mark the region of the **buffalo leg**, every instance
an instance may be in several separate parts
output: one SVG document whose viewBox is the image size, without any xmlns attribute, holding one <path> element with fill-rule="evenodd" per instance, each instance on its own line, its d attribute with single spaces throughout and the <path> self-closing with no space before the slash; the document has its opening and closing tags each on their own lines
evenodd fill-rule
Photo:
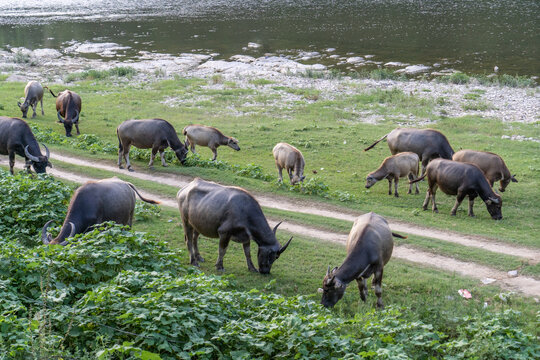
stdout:
<svg viewBox="0 0 540 360">
<path fill-rule="evenodd" d="M 184 223 L 185 240 L 188 251 L 190 255 L 190 264 L 194 266 L 199 266 L 196 257 L 194 256 L 193 243 L 194 232 L 195 232 L 193 228 Z"/>
<path fill-rule="evenodd" d="M 188 143 L 189 145 L 190 149 L 194 155 L 195 154 L 196 154 L 195 148 L 195 144 L 194 142 L 190 142 L 188 138 L 186 136 L 186 144 L 187 142 L 186 146 L 186 148 Z"/>
<path fill-rule="evenodd" d="M 13 170 L 15 162 L 15 152 L 10 152 L 9 155 L 9 160 L 10 172 L 13 176 L 14 173 L 14 170 Z"/>
<path fill-rule="evenodd" d="M 389 190 L 388 191 L 388 195 L 392 195 L 392 178 L 389 177 L 388 180 L 388 186 Z"/>
<path fill-rule="evenodd" d="M 32 105 L 33 113 L 32 118 L 35 118 L 37 116 L 36 111 L 37 105 L 37 101 Z"/>
<path fill-rule="evenodd" d="M 43 99 L 42 97 L 40 101 L 41 103 L 41 109 L 42 115 L 44 115 L 43 104 Z"/>
<path fill-rule="evenodd" d="M 428 188 L 427 192 L 426 190 L 426 195 L 422 208 L 424 211 L 427 210 L 428 204 L 429 206 L 430 196 L 430 189 Z"/>
<path fill-rule="evenodd" d="M 468 216 L 475 217 L 475 215 L 473 211 L 474 201 L 475 197 L 471 196 L 469 196 Z"/>
<path fill-rule="evenodd" d="M 287 169 L 287 172 L 289 176 L 289 179 L 292 186 L 293 178 L 293 170 L 294 169 L 291 168 Z"/>
<path fill-rule="evenodd" d="M 384 308 L 384 305 L 382 299 L 382 284 L 383 270 L 383 266 L 379 265 L 376 269 L 375 271 L 373 280 L 372 285 L 374 285 L 375 291 L 375 293 L 377 297 L 377 301 L 376 306 L 380 309 Z"/>
<path fill-rule="evenodd" d="M 195 257 L 198 262 L 203 262 L 205 261 L 203 257 L 200 254 L 198 247 L 198 239 L 200 234 L 198 232 L 194 232 L 192 239 L 192 245 Z"/>
<path fill-rule="evenodd" d="M 126 162 L 127 169 L 132 172 L 133 171 L 134 171 L 131 166 L 129 159 L 129 153 L 131 144 L 128 144 L 128 145 L 124 147 L 124 151 L 123 152 L 124 158 Z"/>
<path fill-rule="evenodd" d="M 213 156 L 212 161 L 215 161 L 217 157 L 217 149 L 215 148 L 210 149 L 212 150 Z"/>
<path fill-rule="evenodd" d="M 231 236 L 229 233 L 220 233 L 219 236 L 220 237 L 218 253 L 218 257 L 217 261 L 215 265 L 217 270 L 220 271 L 224 271 L 223 263 L 223 259 L 225 255 Z"/>
<path fill-rule="evenodd" d="M 250 246 L 250 242 L 248 238 L 248 241 L 243 243 L 243 248 L 246 259 L 247 264 L 249 271 L 254 272 L 258 272 L 258 271 L 255 267 L 251 259 Z"/>
<path fill-rule="evenodd" d="M 283 168 L 276 163 L 276 164 L 278 171 L 279 182 L 283 182 L 283 178 L 282 173 Z"/>
<path fill-rule="evenodd" d="M 356 279 L 360 295 L 361 300 L 364 302 L 366 302 L 367 290 L 366 279 L 364 278 L 359 278 L 357 279 Z"/>
<path fill-rule="evenodd" d="M 423 176 L 425 174 L 426 168 L 429 162 L 429 158 L 428 157 L 424 157 L 423 156 L 424 160 L 422 160 L 422 167 L 421 176 Z"/>
<path fill-rule="evenodd" d="M 460 192 L 459 191 L 456 198 L 456 202 L 454 206 L 451 211 L 451 215 L 454 216 L 455 216 L 458 208 L 462 202 L 466 195 Z"/>
<path fill-rule="evenodd" d="M 438 188 L 437 184 L 434 184 L 431 193 L 432 207 L 432 211 L 436 213 L 438 213 L 438 209 L 436 203 L 435 197 L 437 188 Z"/>
<path fill-rule="evenodd" d="M 168 167 L 168 165 L 165 161 L 164 156 L 164 151 L 162 148 L 160 151 L 159 149 L 161 161 L 163 167 Z"/>
<path fill-rule="evenodd" d="M 78 120 L 75 124 L 75 125 L 77 131 L 77 135 L 81 135 L 80 134 L 78 123 Z"/>
<path fill-rule="evenodd" d="M 124 149 L 121 144 L 119 144 L 118 157 L 118 165 L 119 169 L 123 169 L 122 163 L 122 159 L 124 156 Z"/>
<path fill-rule="evenodd" d="M 398 190 L 399 177 L 398 179 L 397 175 L 394 179 L 395 191 L 394 193 L 395 197 L 399 197 Z"/>
<path fill-rule="evenodd" d="M 147 165 L 151 168 L 153 168 L 153 165 L 155 157 L 158 151 L 158 149 L 156 148 L 152 148 L 151 154 L 151 158 L 149 164 Z"/>
</svg>

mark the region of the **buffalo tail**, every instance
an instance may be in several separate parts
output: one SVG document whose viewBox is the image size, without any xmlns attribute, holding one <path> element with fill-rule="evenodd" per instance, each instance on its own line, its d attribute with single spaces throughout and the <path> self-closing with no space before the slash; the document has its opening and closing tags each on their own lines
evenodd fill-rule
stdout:
<svg viewBox="0 0 540 360">
<path fill-rule="evenodd" d="M 132 188 L 142 201 L 153 204 L 158 204 L 161 202 L 153 200 L 144 198 L 138 191 L 134 185 L 130 183 L 127 184 Z"/>
<path fill-rule="evenodd" d="M 363 150 L 366 151 L 367 151 L 374 147 L 376 145 L 383 140 L 389 135 L 387 134 L 385 135 L 374 143 L 368 147 Z"/>
<path fill-rule="evenodd" d="M 427 171 L 424 175 L 414 180 L 410 181 L 409 180 L 409 184 L 412 184 L 420 181 L 424 179 L 427 174 Z"/>
<path fill-rule="evenodd" d="M 403 235 L 402 235 L 392 232 L 392 236 L 403 239 L 405 239 L 408 237 Z"/>
<path fill-rule="evenodd" d="M 58 96 L 56 95 L 55 95 L 51 89 L 46 86 L 44 87 L 47 88 L 51 94 L 52 96 L 56 98 Z"/>
</svg>

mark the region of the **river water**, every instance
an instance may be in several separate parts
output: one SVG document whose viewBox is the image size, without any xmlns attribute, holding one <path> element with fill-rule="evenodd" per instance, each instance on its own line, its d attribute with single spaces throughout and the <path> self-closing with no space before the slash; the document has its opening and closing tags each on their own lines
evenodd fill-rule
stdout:
<svg viewBox="0 0 540 360">
<path fill-rule="evenodd" d="M 391 62 L 426 65 L 436 69 L 454 69 L 470 73 L 492 73 L 495 65 L 502 73 L 539 76 L 540 72 L 540 0 L 434 0 L 430 1 L 408 0 L 196 0 L 141 0 L 137 1 L 77 0 L 38 0 L 32 1 L 0 0 L 0 48 L 25 47 L 30 49 L 51 48 L 63 51 L 74 44 L 114 42 L 121 47 L 106 56 L 131 58 L 139 56 L 141 51 L 172 54 L 187 53 L 214 54 L 215 59 L 226 59 L 235 54 L 259 56 L 269 53 L 286 56 L 307 64 L 319 63 L 346 70 L 378 66 Z M 362 56 L 367 62 L 346 61 Z M 105 56 L 89 52 L 81 55 L 91 57 Z"/>
</svg>

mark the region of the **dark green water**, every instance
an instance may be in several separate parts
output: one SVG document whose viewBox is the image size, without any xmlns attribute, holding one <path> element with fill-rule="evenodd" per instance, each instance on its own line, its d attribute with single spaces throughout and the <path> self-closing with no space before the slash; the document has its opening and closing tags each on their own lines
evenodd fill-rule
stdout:
<svg viewBox="0 0 540 360">
<path fill-rule="evenodd" d="M 341 60 L 329 58 L 332 53 L 344 57 L 374 55 L 371 60 L 385 63 L 391 61 L 426 65 L 441 64 L 441 68 L 451 68 L 471 73 L 491 73 L 495 65 L 504 73 L 536 76 L 540 75 L 540 0 L 445 0 L 423 1 L 389 0 L 330 1 L 326 0 L 305 1 L 269 0 L 215 0 L 185 1 L 159 0 L 125 1 L 78 1 L 46 0 L 34 1 L 37 5 L 21 4 L 22 1 L 0 0 L 0 46 L 64 49 L 74 42 L 112 42 L 131 48 L 117 52 L 118 56 L 136 57 L 142 51 L 175 54 L 186 52 L 220 53 L 216 58 L 226 58 L 236 54 L 260 56 L 266 53 L 283 54 L 299 60 L 304 52 L 318 52 L 322 55 L 301 62 L 326 64 L 334 67 Z M 256 49 L 244 49 L 250 41 L 262 45 Z M 334 52 L 324 52 L 328 48 L 335 48 Z"/>
</svg>

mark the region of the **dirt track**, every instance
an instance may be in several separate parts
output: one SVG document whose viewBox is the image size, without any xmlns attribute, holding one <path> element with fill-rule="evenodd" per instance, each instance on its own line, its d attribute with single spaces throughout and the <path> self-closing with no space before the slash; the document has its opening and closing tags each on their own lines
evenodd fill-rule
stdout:
<svg viewBox="0 0 540 360">
<path fill-rule="evenodd" d="M 529 296 L 540 297 L 540 281 L 533 278 L 522 276 L 511 278 L 504 272 L 474 263 L 470 263 L 404 246 L 398 246 L 394 249 L 393 256 L 401 259 L 479 279 L 491 278 L 496 279 L 495 283 L 505 288 L 521 292 Z M 457 243 L 461 245 L 481 248 L 489 251 L 512 255 L 525 259 L 532 263 L 540 262 L 540 250 L 512 246 L 477 236 L 466 236 L 456 233 L 424 228 L 419 226 L 400 222 L 390 221 L 391 228 L 395 231 Z M 330 208 L 322 209 L 320 203 L 311 203 L 307 201 L 295 202 L 276 196 L 271 197 L 256 193 L 256 197 L 262 206 L 273 208 L 329 217 L 344 220 L 352 221 L 361 213 L 345 212 Z M 104 170 L 129 176 L 140 179 L 173 186 L 180 188 L 193 179 L 189 177 L 170 175 L 165 176 L 150 174 L 140 171 L 131 173 L 103 163 L 89 161 L 73 157 L 67 157 L 52 152 L 51 158 L 60 161 Z M 292 233 L 312 238 L 346 244 L 347 234 L 323 230 L 307 226 L 284 221 L 281 228 Z M 95 179 L 52 168 L 48 171 L 51 175 L 81 183 Z M 140 191 L 142 195 L 158 200 L 165 206 L 173 207 L 177 206 L 175 199 L 158 196 L 144 191 Z M 23 168 L 22 164 L 18 162 L 16 167 Z M 272 226 L 276 221 L 269 220 Z"/>
</svg>

